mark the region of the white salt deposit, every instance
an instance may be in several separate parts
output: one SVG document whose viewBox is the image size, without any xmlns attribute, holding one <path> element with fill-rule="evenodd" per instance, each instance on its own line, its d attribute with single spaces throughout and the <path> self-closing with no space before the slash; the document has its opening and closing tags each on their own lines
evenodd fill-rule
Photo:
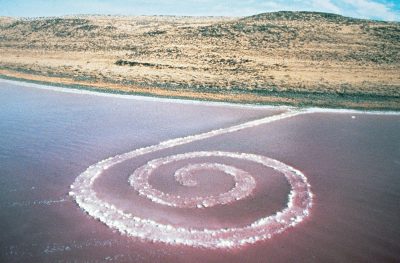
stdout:
<svg viewBox="0 0 400 263">
<path fill-rule="evenodd" d="M 200 157 L 227 157 L 256 163 L 273 169 L 281 173 L 289 183 L 291 187 L 286 208 L 275 214 L 261 218 L 246 226 L 218 229 L 199 229 L 178 227 L 139 217 L 118 208 L 118 204 L 112 204 L 100 199 L 93 188 L 95 180 L 102 176 L 103 171 L 114 165 L 142 155 L 224 134 L 299 115 L 303 111 L 289 111 L 281 114 L 252 121 L 226 128 L 195 135 L 165 141 L 155 145 L 138 149 L 124 154 L 109 158 L 91 166 L 77 178 L 71 187 L 70 195 L 74 197 L 80 207 L 93 217 L 124 234 L 151 241 L 210 248 L 234 248 L 268 239 L 288 228 L 296 225 L 309 215 L 312 204 L 312 194 L 306 176 L 299 171 L 281 162 L 264 156 L 247 153 L 238 153 L 217 151 L 184 153 L 152 160 L 145 165 L 135 170 L 129 180 L 130 184 L 142 195 L 156 203 L 176 207 L 204 208 L 217 205 L 225 205 L 248 196 L 256 186 L 256 182 L 250 174 L 233 166 L 217 163 L 208 163 L 192 164 L 176 170 L 175 177 L 181 184 L 191 186 L 196 184 L 190 174 L 197 169 L 206 169 L 222 171 L 234 178 L 235 186 L 228 192 L 213 196 L 186 198 L 164 193 L 152 187 L 148 182 L 149 177 L 153 170 L 163 165 L 182 160 L 188 160 Z"/>
</svg>

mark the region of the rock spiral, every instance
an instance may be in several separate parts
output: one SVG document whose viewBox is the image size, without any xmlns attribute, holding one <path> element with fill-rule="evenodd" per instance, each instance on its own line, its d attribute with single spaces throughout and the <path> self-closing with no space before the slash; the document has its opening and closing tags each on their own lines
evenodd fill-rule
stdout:
<svg viewBox="0 0 400 263">
<path fill-rule="evenodd" d="M 117 164 L 139 156 L 223 134 L 229 133 L 301 114 L 299 111 L 289 111 L 284 113 L 234 126 L 196 135 L 166 141 L 159 144 L 139 149 L 109 158 L 91 166 L 87 170 L 77 177 L 71 188 L 70 195 L 74 197 L 79 206 L 91 216 L 124 234 L 146 240 L 208 248 L 233 248 L 267 239 L 302 221 L 309 213 L 312 206 L 312 193 L 306 177 L 302 172 L 277 160 L 265 156 L 248 153 L 243 153 L 220 151 L 208 151 L 190 152 L 173 155 L 151 160 L 134 171 L 129 178 L 129 183 L 141 196 L 158 204 L 177 208 L 204 209 L 220 205 L 227 205 L 238 200 L 244 199 L 251 195 L 257 184 L 253 176 L 249 173 L 232 165 L 225 164 L 218 162 L 205 162 L 197 163 L 191 162 L 197 158 L 229 158 L 253 163 L 274 169 L 287 180 L 291 188 L 288 198 L 287 206 L 282 210 L 274 214 L 262 217 L 245 226 L 217 229 L 197 229 L 165 224 L 149 219 L 140 217 L 120 209 L 116 205 L 100 199 L 97 195 L 93 187 L 94 182 L 109 168 Z M 215 195 L 196 197 L 185 197 L 169 193 L 165 193 L 155 188 L 149 183 L 149 179 L 154 170 L 159 169 L 164 165 L 174 163 L 180 161 L 185 161 L 190 163 L 175 171 L 174 177 L 177 182 L 186 187 L 193 187 L 198 183 L 193 175 L 198 171 L 218 171 L 233 177 L 234 185 L 229 191 Z"/>
</svg>

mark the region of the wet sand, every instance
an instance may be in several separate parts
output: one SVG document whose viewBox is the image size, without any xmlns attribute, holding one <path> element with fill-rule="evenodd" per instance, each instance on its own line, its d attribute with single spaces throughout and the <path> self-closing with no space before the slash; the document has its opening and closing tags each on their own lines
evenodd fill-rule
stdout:
<svg viewBox="0 0 400 263">
<path fill-rule="evenodd" d="M 105 199 L 153 219 L 179 226 L 198 228 L 218 228 L 245 225 L 264 215 L 273 214 L 286 206 L 289 187 L 287 181 L 273 170 L 246 162 L 212 157 L 200 161 L 230 163 L 248 171 L 255 177 L 258 185 L 251 196 L 231 204 L 201 209 L 184 209 L 165 207 L 137 195 L 127 182 L 132 171 L 154 158 L 193 151 L 210 151 L 247 152 L 272 158 L 294 167 L 306 175 L 314 195 L 312 212 L 303 222 L 268 240 L 236 249 L 206 249 L 156 243 L 122 235 L 84 213 L 68 194 L 70 186 L 78 175 L 91 165 L 106 158 L 171 139 L 239 124 L 272 115 L 282 113 L 283 109 L 262 109 L 184 104 L 154 101 L 131 100 L 93 96 L 85 94 L 70 94 L 0 83 L 0 134 L 1 214 L 2 237 L 0 245 L 0 260 L 7 262 L 66 262 L 70 261 L 85 262 L 287 262 L 392 262 L 400 260 L 400 228 L 397 223 L 399 217 L 400 183 L 398 172 L 400 165 L 400 115 L 370 115 L 351 113 L 310 113 L 178 146 L 124 162 L 107 171 L 95 186 L 96 191 Z M 233 184 L 231 178 L 218 172 L 199 175 L 199 185 L 193 188 L 181 187 L 173 180 L 172 172 L 186 163 L 173 163 L 160 171 L 149 181 L 157 188 L 167 192 L 177 191 L 184 196 L 213 194 L 229 189 Z"/>
</svg>

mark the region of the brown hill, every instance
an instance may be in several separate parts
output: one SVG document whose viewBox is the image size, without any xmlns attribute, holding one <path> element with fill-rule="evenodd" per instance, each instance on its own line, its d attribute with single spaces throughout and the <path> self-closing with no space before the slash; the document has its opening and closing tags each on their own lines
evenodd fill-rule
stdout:
<svg viewBox="0 0 400 263">
<path fill-rule="evenodd" d="M 3 74 L 45 81 L 105 87 L 121 90 L 170 96 L 184 96 L 248 102 L 281 102 L 295 104 L 301 103 L 319 105 L 383 108 L 400 108 L 400 23 L 354 19 L 332 14 L 309 12 L 278 12 L 261 14 L 245 18 L 146 16 L 136 17 L 98 16 L 76 16 L 52 18 L 22 19 L 0 18 L 0 69 Z"/>
</svg>

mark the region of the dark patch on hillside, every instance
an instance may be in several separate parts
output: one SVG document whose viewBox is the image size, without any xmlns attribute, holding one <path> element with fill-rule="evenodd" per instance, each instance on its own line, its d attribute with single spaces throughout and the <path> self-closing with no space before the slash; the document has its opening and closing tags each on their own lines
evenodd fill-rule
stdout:
<svg viewBox="0 0 400 263">
<path fill-rule="evenodd" d="M 242 21 L 261 21 L 265 20 L 274 21 L 316 21 L 320 20 L 332 22 L 337 23 L 344 23 L 348 24 L 357 23 L 363 23 L 369 21 L 367 20 L 347 17 L 340 15 L 329 13 L 316 12 L 300 11 L 296 12 L 290 11 L 280 11 L 278 12 L 264 13 L 251 16 L 243 18 Z"/>
<path fill-rule="evenodd" d="M 160 69 L 166 68 L 175 69 L 185 69 L 188 67 L 178 67 L 170 65 L 161 64 L 145 62 L 131 61 L 119 59 L 115 63 L 115 65 L 122 66 L 129 66 L 133 67 L 134 66 L 139 66 L 150 67 Z"/>
<path fill-rule="evenodd" d="M 99 28 L 97 25 L 92 24 L 89 20 L 85 19 L 56 18 L 51 18 L 49 19 L 25 20 L 19 20 L 9 24 L 2 27 L 1 26 L 1 30 L 8 30 L 19 31 L 23 35 L 29 35 L 35 33 L 42 33 L 51 34 L 57 37 L 69 37 L 78 35 L 79 33 L 84 34 L 92 32 Z"/>
</svg>

